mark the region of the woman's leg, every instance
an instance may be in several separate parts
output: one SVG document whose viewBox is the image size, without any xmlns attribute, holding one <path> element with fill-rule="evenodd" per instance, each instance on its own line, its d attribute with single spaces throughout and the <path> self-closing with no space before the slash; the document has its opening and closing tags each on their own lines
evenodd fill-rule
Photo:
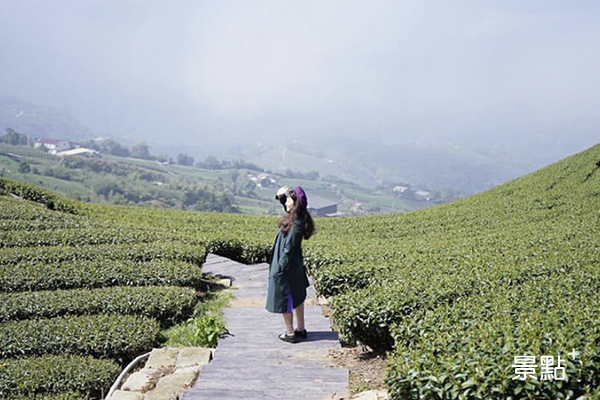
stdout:
<svg viewBox="0 0 600 400">
<path fill-rule="evenodd" d="M 294 309 L 294 313 L 296 317 L 297 325 L 297 331 L 301 331 L 305 330 L 304 311 L 304 303 L 303 303 Z"/>
<path fill-rule="evenodd" d="M 287 312 L 282 314 L 286 328 L 286 332 L 289 336 L 294 334 L 293 321 L 293 315 L 291 312 Z"/>
<path fill-rule="evenodd" d="M 294 334 L 293 319 L 293 301 L 291 293 L 290 287 L 286 285 L 287 305 L 287 312 L 283 313 L 283 317 L 286 328 L 286 332 L 289 336 Z"/>
</svg>

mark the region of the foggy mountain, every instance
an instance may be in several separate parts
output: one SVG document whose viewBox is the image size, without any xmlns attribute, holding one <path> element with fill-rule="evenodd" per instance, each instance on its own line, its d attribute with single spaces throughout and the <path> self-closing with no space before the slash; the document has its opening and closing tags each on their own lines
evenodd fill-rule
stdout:
<svg viewBox="0 0 600 400">
<path fill-rule="evenodd" d="M 85 127 L 65 110 L 42 106 L 25 102 L 16 98 L 0 96 L 0 133 L 4 134 L 5 129 L 10 128 L 20 132 L 24 133 L 33 138 L 38 137 L 52 137 L 62 139 L 68 139 L 77 140 L 90 138 L 92 131 Z"/>
<path fill-rule="evenodd" d="M 424 154 L 411 162 L 407 156 L 397 159 L 401 166 L 384 173 L 415 178 L 423 174 L 405 168 L 428 168 L 428 175 L 447 182 L 445 174 L 453 171 L 460 180 L 469 181 L 470 171 L 491 176 L 478 178 L 484 186 L 547 164 L 591 146 L 600 139 L 600 74 L 600 3 L 592 1 L 483 2 L 470 0 L 421 2 L 407 1 L 308 1 L 299 3 L 262 0 L 250 3 L 239 0 L 217 1 L 174 0 L 82 1 L 4 0 L 0 4 L 0 95 L 33 104 L 44 105 L 31 120 L 25 110 L 3 104 L 0 122 L 24 133 L 42 131 L 40 121 L 45 120 L 47 135 L 60 135 L 72 125 L 72 135 L 108 136 L 128 145 L 144 139 L 157 154 L 185 152 L 199 159 L 212 155 L 223 158 L 254 151 L 258 142 L 275 153 L 295 139 L 305 147 L 324 146 L 324 153 L 342 153 L 366 161 L 359 164 L 376 171 L 377 154 L 387 151 L 386 164 L 394 163 L 393 154 Z M 363 143 L 349 151 L 339 146 L 350 142 Z M 426 167 L 428 160 L 436 159 L 446 161 Z M 451 152 L 450 159 L 440 153 L 440 148 Z M 294 169 L 313 169 L 303 164 Z"/>
</svg>

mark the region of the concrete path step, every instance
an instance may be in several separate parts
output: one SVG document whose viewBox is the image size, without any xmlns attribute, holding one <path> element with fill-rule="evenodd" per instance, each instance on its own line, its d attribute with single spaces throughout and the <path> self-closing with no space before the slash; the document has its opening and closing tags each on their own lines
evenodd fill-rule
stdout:
<svg viewBox="0 0 600 400">
<path fill-rule="evenodd" d="M 332 331 L 329 319 L 323 316 L 320 306 L 305 305 L 305 318 L 309 336 L 307 340 L 293 344 L 280 341 L 277 336 L 285 330 L 281 315 L 270 313 L 264 308 L 268 274 L 268 264 L 245 265 L 214 255 L 209 255 L 203 267 L 203 272 L 216 274 L 234 279 L 231 292 L 236 298 L 234 306 L 223 309 L 229 334 L 220 340 L 212 362 L 204 367 L 195 385 L 184 392 L 181 398 L 185 400 L 274 399 L 284 400 L 293 399 L 320 400 L 330 398 L 335 394 L 344 394 L 348 392 L 349 371 L 345 368 L 334 367 L 328 362 L 328 349 L 339 349 L 340 345 L 337 333 Z M 310 297 L 316 296 L 311 285 L 308 293 Z"/>
</svg>

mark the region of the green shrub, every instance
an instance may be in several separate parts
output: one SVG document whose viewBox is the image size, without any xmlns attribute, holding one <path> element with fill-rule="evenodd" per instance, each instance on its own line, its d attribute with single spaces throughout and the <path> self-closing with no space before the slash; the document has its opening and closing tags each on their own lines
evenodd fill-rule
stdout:
<svg viewBox="0 0 600 400">
<path fill-rule="evenodd" d="M 42 204 L 46 206 L 50 210 L 54 210 L 74 214 L 78 213 L 76 202 L 55 194 L 44 189 L 31 185 L 13 182 L 4 178 L 0 177 L 0 191 L 4 193 L 12 193 L 26 200 Z"/>
<path fill-rule="evenodd" d="M 36 230 L 34 235 L 29 230 L 25 231 L 20 231 L 0 232 L 0 247 L 20 247 L 43 246 L 75 246 L 98 245 L 130 245 L 134 244 L 155 242 L 164 236 L 157 232 L 149 231 L 140 231 L 132 229 L 112 228 L 97 226 L 93 227 L 79 227 L 76 231 L 71 228 L 64 229 L 40 230 Z"/>
<path fill-rule="evenodd" d="M 587 257 L 593 257 L 593 253 L 580 253 L 581 260 L 572 261 L 573 255 L 567 251 L 555 256 L 552 264 L 541 262 L 529 264 L 509 263 L 502 265 L 489 264 L 477 267 L 464 263 L 456 265 L 446 263 L 427 268 L 390 267 L 373 270 L 371 278 L 371 285 L 361 289 L 354 288 L 334 297 L 332 303 L 334 319 L 342 334 L 349 339 L 356 339 L 378 351 L 391 350 L 394 342 L 390 332 L 390 327 L 409 318 L 417 318 L 417 315 L 444 304 L 451 304 L 460 299 L 494 290 L 519 290 L 519 285 L 539 277 L 558 277 L 589 264 L 585 263 Z"/>
<path fill-rule="evenodd" d="M 219 291 L 217 292 L 207 292 L 201 301 L 196 304 L 194 311 L 194 317 L 190 318 L 186 321 L 171 327 L 163 331 L 166 346 L 174 347 L 189 346 L 213 347 L 217 345 L 218 338 L 220 334 L 226 332 L 222 309 L 228 305 L 230 299 L 234 296 L 228 291 Z"/>
<path fill-rule="evenodd" d="M 332 305 L 334 319 L 342 334 L 348 339 L 355 339 L 377 351 L 391 350 L 394 342 L 390 332 L 390 326 L 407 318 L 412 318 L 414 314 L 441 304 L 450 303 L 463 296 L 467 296 L 473 289 L 475 278 L 467 275 L 463 281 L 456 280 L 455 276 L 441 273 L 435 274 L 428 274 L 436 284 L 432 285 L 429 280 L 425 280 L 414 270 L 412 276 L 407 276 L 400 280 L 391 280 L 354 291 L 349 291 L 333 298 Z"/>
<path fill-rule="evenodd" d="M 201 245 L 179 244 L 167 241 L 150 244 L 115 245 L 108 244 L 95 246 L 91 245 L 78 247 L 69 247 L 65 246 L 47 247 L 43 246 L 22 248 L 12 248 L 0 249 L 0 265 L 6 265 L 27 262 L 60 263 L 67 261 L 98 261 L 127 260 L 141 262 L 156 260 L 177 260 L 202 265 L 205 260 L 207 252 L 205 247 Z M 78 233 L 74 231 L 74 236 Z"/>
<path fill-rule="evenodd" d="M 90 290 L 84 289 L 26 292 L 0 295 L 0 322 L 15 320 L 46 318 L 68 315 L 87 315 L 104 313 L 115 314 L 128 314 L 155 318 L 163 326 L 168 326 L 189 317 L 192 313 L 197 300 L 194 289 L 177 287 L 151 287 L 115 287 Z"/>
<path fill-rule="evenodd" d="M 362 289 L 377 281 L 380 276 L 390 272 L 389 265 L 374 263 L 360 262 L 352 263 L 324 265 L 317 268 L 313 269 L 312 274 L 316 289 L 321 296 L 328 297 L 343 293 L 350 290 Z"/>
<path fill-rule="evenodd" d="M 13 321 L 0 325 L 0 357 L 31 356 L 49 354 L 61 355 L 65 354 L 90 355 L 100 358 L 110 358 L 121 361 L 131 359 L 157 345 L 159 341 L 159 324 L 153 319 L 142 317 L 115 315 L 95 315 L 93 316 L 61 317 L 48 319 Z"/>
<path fill-rule="evenodd" d="M 196 318 L 196 328 L 194 334 L 195 343 L 202 347 L 216 347 L 220 334 L 226 331 L 225 327 L 220 318 L 217 316 L 210 314 L 205 314 Z"/>
<path fill-rule="evenodd" d="M 74 391 L 70 391 L 68 392 L 57 393 L 43 394 L 34 394 L 13 396 L 11 395 L 10 399 L 13 400 L 88 400 L 93 398 L 80 392 Z"/>
<path fill-rule="evenodd" d="M 260 243 L 251 243 L 254 241 L 249 237 L 244 240 L 240 240 L 238 235 L 237 239 L 230 238 L 210 239 L 207 245 L 208 251 L 221 256 L 226 257 L 238 262 L 248 264 L 254 264 L 263 262 L 267 262 L 270 255 L 272 244 Z"/>
<path fill-rule="evenodd" d="M 306 265 L 320 293 L 331 296 L 334 319 L 345 336 L 357 339 L 378 350 L 392 350 L 387 376 L 394 398 L 491 398 L 569 398 L 581 394 L 599 397 L 598 386 L 597 323 L 593 321 L 598 309 L 595 281 L 594 269 L 600 268 L 600 189 L 600 144 L 583 153 L 480 194 L 416 212 L 343 219 L 316 219 L 317 234 L 303 245 Z M 0 248 L 0 265 L 6 267 L 0 280 L 10 291 L 28 287 L 27 280 L 19 276 L 18 268 L 34 264 L 53 264 L 68 261 L 110 263 L 114 261 L 183 260 L 198 264 L 203 263 L 206 249 L 242 262 L 267 261 L 276 230 L 276 218 L 270 218 L 78 204 L 86 218 L 43 210 L 30 213 L 18 201 L 5 197 L 0 198 L 0 226 L 5 238 L 36 247 Z M 511 364 L 516 351 L 556 352 L 569 345 L 583 352 L 581 365 L 568 365 L 573 381 L 551 388 L 531 382 L 523 386 L 506 382 L 507 371 L 499 369 Z M 76 243 L 84 238 L 95 221 L 103 221 L 100 230 L 122 229 L 125 241 L 130 228 L 157 233 L 161 244 L 106 245 L 71 247 L 36 246 L 45 242 Z M 515 294 L 529 287 L 541 303 L 546 289 L 554 305 L 571 296 L 556 312 L 548 308 L 537 311 L 537 304 Z M 24 233 L 11 239 L 10 229 L 32 233 L 31 237 Z M 76 287 L 78 278 L 60 278 Z M 76 236 L 79 228 L 85 234 L 78 240 Z M 524 306 L 513 307 L 513 301 L 522 302 Z M 56 216 L 65 217 L 64 227 Z M 41 283 L 32 283 L 31 288 L 40 288 Z M 582 286 L 585 295 L 576 294 Z"/>
<path fill-rule="evenodd" d="M 531 280 L 512 290 L 504 290 L 499 287 L 492 291 L 460 300 L 451 305 L 443 305 L 423 313 L 420 317 L 403 321 L 392 328 L 397 344 L 394 356 L 388 360 L 387 382 L 394 398 L 411 399 L 431 398 L 450 399 L 456 398 L 467 399 L 489 398 L 493 399 L 522 398 L 574 399 L 594 393 L 600 386 L 600 351 L 597 346 L 600 341 L 600 321 L 595 317 L 600 304 L 600 273 L 594 267 L 577 269 L 563 276 L 541 276 Z M 538 368 L 541 355 L 552 355 L 556 366 L 558 355 L 565 361 L 567 381 L 543 381 L 537 372 L 538 381 L 531 378 L 526 381 L 515 379 L 514 356 L 535 355 Z M 566 354 L 575 349 L 582 354 L 573 360 Z"/>
<path fill-rule="evenodd" d="M 47 356 L 0 360 L 0 388 L 0 399 L 31 399 L 60 400 L 83 399 L 88 397 L 88 395 L 96 397 L 103 391 L 107 391 L 120 372 L 120 366 L 113 361 L 96 359 L 89 356 L 63 356 L 47 355 Z"/>
<path fill-rule="evenodd" d="M 201 278 L 201 270 L 199 266 L 185 262 L 173 260 L 155 260 L 143 262 L 128 260 L 107 260 L 79 261 L 69 261 L 57 263 L 50 263 L 41 261 L 25 262 L 13 265 L 0 265 L 0 291 L 7 292 L 30 290 L 45 290 L 106 287 L 111 286 L 146 286 L 157 285 L 188 286 L 195 287 L 199 285 Z M 196 250 L 201 253 L 203 249 Z"/>
</svg>

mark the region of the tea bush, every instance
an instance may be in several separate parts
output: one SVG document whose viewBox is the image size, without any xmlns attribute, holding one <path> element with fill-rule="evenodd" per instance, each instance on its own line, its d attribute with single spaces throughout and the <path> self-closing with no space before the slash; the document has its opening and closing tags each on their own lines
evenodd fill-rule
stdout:
<svg viewBox="0 0 600 400">
<path fill-rule="evenodd" d="M 68 400 L 78 400 L 88 398 L 88 395 L 99 395 L 102 389 L 110 386 L 120 371 L 120 366 L 112 360 L 102 360 L 87 356 L 46 355 L 38 357 L 25 357 L 5 359 L 0 359 L 0 387 L 0 399 L 21 399 Z"/>
<path fill-rule="evenodd" d="M 0 321 L 48 318 L 66 315 L 92 315 L 101 313 L 138 315 L 153 318 L 160 322 L 162 326 L 168 326 L 188 318 L 192 313 L 197 300 L 195 290 L 191 288 L 160 286 L 151 286 L 147 287 L 113 287 L 90 290 L 82 289 L 24 292 L 12 294 L 0 294 Z"/>
</svg>

